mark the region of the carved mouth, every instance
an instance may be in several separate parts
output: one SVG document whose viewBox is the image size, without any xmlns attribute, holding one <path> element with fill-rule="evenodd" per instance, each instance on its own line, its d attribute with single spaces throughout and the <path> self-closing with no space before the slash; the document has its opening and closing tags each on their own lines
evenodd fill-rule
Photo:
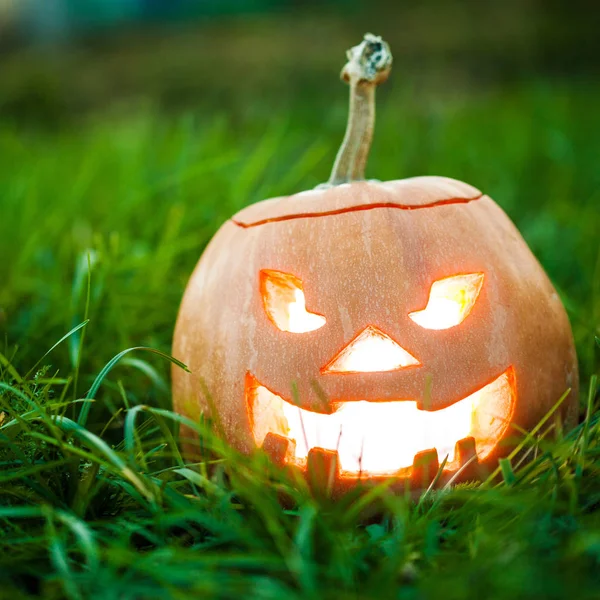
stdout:
<svg viewBox="0 0 600 600">
<path fill-rule="evenodd" d="M 416 455 L 435 449 L 440 461 L 448 457 L 445 470 L 455 470 L 460 467 L 457 448 L 468 438 L 473 438 L 478 460 L 483 460 L 490 454 L 504 436 L 512 417 L 516 398 L 514 369 L 510 366 L 506 371 L 474 393 L 443 409 L 435 411 L 419 410 L 415 401 L 403 400 L 380 402 L 358 401 L 332 403 L 332 414 L 323 414 L 303 409 L 287 401 L 264 386 L 249 373 L 246 378 L 246 395 L 251 426 L 256 445 L 261 448 L 269 438 L 288 440 L 283 454 L 285 462 L 305 467 L 310 449 L 318 448 L 337 453 L 342 474 L 348 476 L 405 474 L 406 469 L 411 467 Z"/>
</svg>

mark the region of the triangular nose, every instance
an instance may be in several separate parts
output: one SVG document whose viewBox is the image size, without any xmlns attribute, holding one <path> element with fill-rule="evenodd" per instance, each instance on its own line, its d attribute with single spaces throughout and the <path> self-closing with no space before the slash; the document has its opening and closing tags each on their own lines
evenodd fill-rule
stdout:
<svg viewBox="0 0 600 600">
<path fill-rule="evenodd" d="M 348 373 L 371 372 L 382 372 L 396 370 L 407 367 L 420 365 L 419 361 L 390 337 L 375 326 L 367 326 L 322 369 L 321 373 Z"/>
</svg>

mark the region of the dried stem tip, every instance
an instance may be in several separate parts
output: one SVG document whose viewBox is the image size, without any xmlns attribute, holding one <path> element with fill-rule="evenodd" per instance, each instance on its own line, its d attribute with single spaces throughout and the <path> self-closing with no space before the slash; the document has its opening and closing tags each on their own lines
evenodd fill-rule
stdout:
<svg viewBox="0 0 600 600">
<path fill-rule="evenodd" d="M 352 48 L 347 52 L 348 62 L 344 67 L 341 74 L 342 79 L 350 84 L 350 108 L 346 133 L 335 162 L 328 185 L 334 185 L 363 179 L 373 134 L 375 118 L 375 87 L 386 80 L 391 70 L 392 58 L 389 46 L 381 37 L 370 34 L 366 34 L 362 43 Z"/>
<path fill-rule="evenodd" d="M 347 51 L 348 62 L 341 71 L 341 78 L 352 85 L 353 82 L 360 83 L 360 82 L 378 85 L 386 81 L 391 70 L 392 62 L 392 55 L 388 44 L 379 36 L 368 33 L 364 36 L 363 42 Z"/>
</svg>

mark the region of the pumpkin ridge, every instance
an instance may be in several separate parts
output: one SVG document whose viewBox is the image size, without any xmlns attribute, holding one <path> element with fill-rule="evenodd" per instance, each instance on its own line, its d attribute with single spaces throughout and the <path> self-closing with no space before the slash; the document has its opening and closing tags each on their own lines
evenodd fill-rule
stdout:
<svg viewBox="0 0 600 600">
<path fill-rule="evenodd" d="M 356 212 L 382 208 L 391 208 L 403 210 L 415 210 L 450 205 L 467 204 L 471 202 L 479 200 L 485 196 L 482 192 L 480 195 L 472 198 L 455 198 L 445 199 L 419 205 L 411 205 L 392 202 L 385 202 L 366 204 L 347 207 L 326 211 L 307 213 L 288 214 L 259 220 L 252 222 L 244 222 L 233 219 L 229 220 L 240 228 L 249 228 L 271 223 L 303 218 L 311 218 L 333 216 L 352 212 Z"/>
</svg>

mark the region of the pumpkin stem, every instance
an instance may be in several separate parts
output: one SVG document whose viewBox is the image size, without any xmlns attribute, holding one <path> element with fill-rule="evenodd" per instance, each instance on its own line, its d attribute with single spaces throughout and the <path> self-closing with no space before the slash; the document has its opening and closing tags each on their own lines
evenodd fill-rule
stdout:
<svg viewBox="0 0 600 600">
<path fill-rule="evenodd" d="M 363 42 L 347 51 L 348 62 L 341 71 L 341 78 L 350 84 L 350 101 L 348 122 L 345 136 L 336 158 L 327 186 L 331 186 L 363 179 L 373 136 L 375 117 L 375 87 L 387 80 L 392 64 L 392 56 L 388 44 L 380 37 L 368 33 L 364 37 Z"/>
</svg>

